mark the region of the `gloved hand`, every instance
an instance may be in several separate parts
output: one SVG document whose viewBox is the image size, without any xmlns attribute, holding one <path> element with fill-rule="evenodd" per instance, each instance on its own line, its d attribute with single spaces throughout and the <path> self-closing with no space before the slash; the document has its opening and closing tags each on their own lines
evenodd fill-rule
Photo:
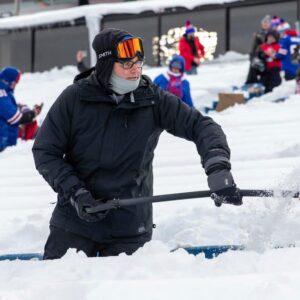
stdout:
<svg viewBox="0 0 300 300">
<path fill-rule="evenodd" d="M 35 114 L 35 116 L 38 116 L 40 114 L 43 107 L 43 103 L 39 104 L 41 105 L 34 105 L 33 110 Z"/>
<path fill-rule="evenodd" d="M 208 175 L 208 184 L 212 193 L 211 197 L 214 201 L 216 206 L 220 206 L 225 203 L 236 205 L 242 205 L 242 199 L 243 197 L 240 191 L 236 186 L 233 179 L 231 172 L 227 169 L 220 169 L 222 170 L 217 170 Z"/>
<path fill-rule="evenodd" d="M 93 214 L 90 214 L 86 212 L 86 208 L 89 208 L 94 207 L 100 204 L 100 203 L 95 200 L 89 191 L 84 188 L 79 188 L 71 198 L 70 201 L 73 207 L 75 208 L 79 218 L 87 222 L 96 222 L 104 219 L 107 215 L 109 211 L 109 210 Z"/>
<path fill-rule="evenodd" d="M 233 184 L 233 186 L 216 191 L 211 194 L 211 197 L 214 201 L 216 206 L 219 207 L 224 203 L 236 205 L 241 205 L 243 204 L 242 199 L 243 197 L 240 190 L 237 188 L 235 184 Z"/>
</svg>

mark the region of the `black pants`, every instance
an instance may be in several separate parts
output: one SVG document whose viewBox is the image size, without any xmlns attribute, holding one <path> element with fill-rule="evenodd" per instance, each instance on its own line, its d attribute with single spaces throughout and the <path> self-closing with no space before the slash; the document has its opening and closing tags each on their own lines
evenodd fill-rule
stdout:
<svg viewBox="0 0 300 300">
<path fill-rule="evenodd" d="M 130 255 L 136 251 L 136 250 L 144 245 L 144 243 L 123 243 L 101 244 L 84 237 L 78 235 L 50 225 L 50 234 L 45 245 L 43 260 L 52 259 L 56 259 L 60 258 L 65 255 L 68 249 L 74 248 L 78 251 L 82 251 L 89 257 L 95 257 L 99 256 L 103 257 L 108 256 L 116 256 L 121 253 L 125 253 Z"/>
<path fill-rule="evenodd" d="M 261 81 L 260 81 L 265 87 L 265 93 L 271 92 L 274 88 L 280 85 L 281 83 L 280 69 L 278 68 L 274 68 L 264 72 L 261 77 Z"/>
<path fill-rule="evenodd" d="M 295 75 L 285 72 L 284 77 L 286 81 L 293 80 L 296 78 L 296 75 Z"/>
</svg>

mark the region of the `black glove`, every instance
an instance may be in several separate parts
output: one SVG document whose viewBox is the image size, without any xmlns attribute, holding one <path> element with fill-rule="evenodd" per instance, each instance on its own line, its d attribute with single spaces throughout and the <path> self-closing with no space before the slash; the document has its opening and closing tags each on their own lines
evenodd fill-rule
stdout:
<svg viewBox="0 0 300 300">
<path fill-rule="evenodd" d="M 109 210 L 93 214 L 90 214 L 86 212 L 86 208 L 91 208 L 96 206 L 100 204 L 102 202 L 97 202 L 93 197 L 89 191 L 88 191 L 84 188 L 79 188 L 81 189 L 77 190 L 73 196 L 71 196 L 70 202 L 74 207 L 80 219 L 81 219 L 87 222 L 96 222 L 102 220 L 106 217 L 109 212 Z"/>
<path fill-rule="evenodd" d="M 216 170 L 212 172 L 212 173 L 208 175 L 208 184 L 212 193 L 211 198 L 215 201 L 215 205 L 219 207 L 222 203 L 226 203 L 236 205 L 242 205 L 242 195 L 240 191 L 236 186 L 233 179 L 231 172 L 227 169 L 219 169 L 221 170 Z"/>
<path fill-rule="evenodd" d="M 241 191 L 237 188 L 235 184 L 233 184 L 233 186 L 216 191 L 211 194 L 211 197 L 214 201 L 216 206 L 219 207 L 224 203 L 236 205 L 241 205 L 243 204 L 242 199 L 243 197 Z"/>
</svg>

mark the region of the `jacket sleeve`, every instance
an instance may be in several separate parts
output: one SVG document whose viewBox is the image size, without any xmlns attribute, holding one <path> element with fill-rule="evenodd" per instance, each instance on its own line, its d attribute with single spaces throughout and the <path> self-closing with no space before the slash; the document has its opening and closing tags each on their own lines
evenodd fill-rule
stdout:
<svg viewBox="0 0 300 300">
<path fill-rule="evenodd" d="M 190 50 L 188 45 L 186 44 L 188 43 L 183 40 L 180 40 L 179 45 L 179 47 L 180 55 L 184 57 L 185 59 L 186 60 L 192 62 L 194 60 L 194 56 L 192 55 L 191 50 Z"/>
<path fill-rule="evenodd" d="M 154 78 L 153 83 L 158 86 L 162 88 L 163 88 L 162 85 L 162 76 L 164 75 L 161 74 L 159 75 L 158 76 Z"/>
<path fill-rule="evenodd" d="M 289 50 L 290 45 L 289 40 L 287 38 L 283 38 L 280 42 L 280 47 L 278 51 L 275 56 L 275 58 L 281 60 L 285 58 L 289 53 L 288 48 Z"/>
<path fill-rule="evenodd" d="M 83 186 L 83 184 L 78 177 L 72 165 L 67 162 L 65 158 L 65 155 L 68 151 L 70 139 L 72 112 L 72 106 L 76 99 L 76 94 L 74 87 L 70 86 L 61 94 L 50 109 L 40 129 L 39 130 L 32 149 L 36 168 L 56 193 L 62 194 L 65 198 L 69 197 L 74 188 Z"/>
<path fill-rule="evenodd" d="M 205 56 L 205 49 L 203 45 L 200 41 L 198 37 L 196 40 L 195 40 L 197 44 L 197 48 L 199 52 L 199 56 L 200 58 Z"/>
<path fill-rule="evenodd" d="M 182 100 L 191 107 L 194 108 L 194 105 L 191 97 L 190 88 L 189 82 L 186 80 L 184 80 L 183 83 L 183 95 Z"/>
<path fill-rule="evenodd" d="M 22 116 L 22 115 L 20 111 L 13 101 L 4 89 L 0 89 L 0 117 L 4 119 L 9 125 L 17 125 L 20 120 Z"/>
<path fill-rule="evenodd" d="M 265 61 L 266 59 L 267 61 L 268 55 L 264 52 L 264 48 L 263 50 L 262 45 L 259 45 L 257 48 L 255 57 L 257 57 Z"/>
<path fill-rule="evenodd" d="M 157 122 L 161 128 L 174 135 L 194 142 L 201 159 L 202 164 L 207 174 L 210 165 L 220 164 L 224 164 L 224 168 L 230 169 L 230 150 L 224 133 L 220 126 L 211 119 L 210 117 L 204 116 L 197 110 L 189 107 L 182 101 L 178 98 L 158 88 L 154 88 L 157 98 L 157 103 L 155 107 L 155 114 L 157 118 Z"/>
<path fill-rule="evenodd" d="M 260 45 L 264 42 L 264 38 L 262 37 L 261 33 L 257 32 L 255 34 L 254 32 L 254 37 L 251 50 L 251 55 L 255 55 L 257 49 L 259 45 Z"/>
</svg>

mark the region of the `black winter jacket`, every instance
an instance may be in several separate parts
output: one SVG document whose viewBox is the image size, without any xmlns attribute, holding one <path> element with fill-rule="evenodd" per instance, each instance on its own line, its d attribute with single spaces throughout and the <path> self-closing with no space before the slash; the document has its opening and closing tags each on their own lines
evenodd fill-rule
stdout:
<svg viewBox="0 0 300 300">
<path fill-rule="evenodd" d="M 142 76 L 140 85 L 133 93 L 134 98 L 129 94 L 118 104 L 115 98 L 111 95 L 106 94 L 97 81 L 94 74 L 87 78 L 79 80 L 65 89 L 50 109 L 38 133 L 33 147 L 33 151 L 36 167 L 40 173 L 58 195 L 58 201 L 51 219 L 50 224 L 102 243 L 107 243 L 116 241 L 131 242 L 144 242 L 151 239 L 153 225 L 151 204 L 142 204 L 111 211 L 104 220 L 94 223 L 87 223 L 79 218 L 70 203 L 70 196 L 73 190 L 81 186 L 85 186 L 95 198 L 102 198 L 106 199 L 148 196 L 153 195 L 153 180 L 152 163 L 156 146 L 161 132 L 165 130 L 174 135 L 194 142 L 202 159 L 202 164 L 212 156 L 223 155 L 229 159 L 230 153 L 223 131 L 211 118 L 204 116 L 198 111 L 189 107 L 178 98 L 154 85 L 148 77 Z"/>
</svg>

